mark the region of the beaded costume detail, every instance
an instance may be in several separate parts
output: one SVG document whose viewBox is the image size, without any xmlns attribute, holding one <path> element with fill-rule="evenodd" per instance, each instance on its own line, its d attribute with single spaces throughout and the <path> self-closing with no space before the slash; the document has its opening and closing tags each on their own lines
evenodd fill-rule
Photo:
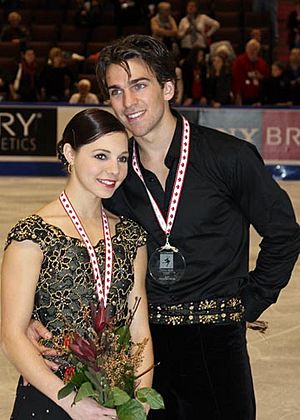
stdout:
<svg viewBox="0 0 300 420">
<path fill-rule="evenodd" d="M 13 240 L 18 241 L 30 240 L 38 244 L 44 255 L 36 290 L 33 317 L 41 322 L 57 337 L 63 337 L 65 330 L 76 330 L 83 334 L 89 327 L 90 320 L 89 307 L 91 302 L 96 303 L 95 287 L 90 259 L 86 247 L 80 239 L 65 235 L 60 228 L 47 223 L 39 215 L 33 215 L 19 221 L 9 233 L 5 247 L 8 247 Z M 116 233 L 112 238 L 114 262 L 112 283 L 107 302 L 111 312 L 117 324 L 122 323 L 127 315 L 127 300 L 134 283 L 133 263 L 139 246 L 146 245 L 146 233 L 141 227 L 131 220 L 122 217 L 116 225 Z M 104 240 L 100 239 L 94 248 L 98 259 L 101 272 L 104 272 L 105 255 Z"/>
</svg>

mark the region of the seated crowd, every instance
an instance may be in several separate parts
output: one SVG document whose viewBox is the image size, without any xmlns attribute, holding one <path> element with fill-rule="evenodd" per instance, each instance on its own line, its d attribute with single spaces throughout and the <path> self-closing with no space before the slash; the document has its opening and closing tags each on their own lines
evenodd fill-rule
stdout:
<svg viewBox="0 0 300 420">
<path fill-rule="evenodd" d="M 260 27 L 254 27 L 246 34 L 240 47 L 230 39 L 221 39 L 215 36 L 222 28 L 222 21 L 217 19 L 217 14 L 206 14 L 199 10 L 197 1 L 176 2 L 183 7 L 172 10 L 173 5 L 168 2 L 115 0 L 111 1 L 100 0 L 84 1 L 77 0 L 73 15 L 74 30 L 81 28 L 87 29 L 86 42 L 91 39 L 93 31 L 100 28 L 103 23 L 105 8 L 113 13 L 113 21 L 117 27 L 116 36 L 126 35 L 124 25 L 132 25 L 138 21 L 143 29 L 143 33 L 148 33 L 163 41 L 172 52 L 177 63 L 177 92 L 175 100 L 176 105 L 187 106 L 209 106 L 217 108 L 225 105 L 278 106 L 289 106 L 300 105 L 300 45 L 291 43 L 288 63 L 278 62 L 268 43 L 262 42 L 262 31 Z M 38 59 L 32 43 L 30 28 L 22 24 L 22 8 L 8 12 L 0 36 L 0 56 L 2 43 L 10 42 L 18 46 L 19 53 L 13 70 L 8 71 L 0 60 L 0 100 L 5 101 L 34 102 L 38 101 L 53 102 L 88 103 L 102 103 L 95 78 L 94 66 L 102 48 L 92 53 L 87 49 L 79 52 L 63 48 L 57 44 L 51 45 L 46 58 Z"/>
</svg>

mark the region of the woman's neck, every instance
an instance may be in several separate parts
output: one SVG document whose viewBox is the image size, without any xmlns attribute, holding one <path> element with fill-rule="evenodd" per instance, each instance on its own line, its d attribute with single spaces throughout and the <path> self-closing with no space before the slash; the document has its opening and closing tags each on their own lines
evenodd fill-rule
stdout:
<svg viewBox="0 0 300 420">
<path fill-rule="evenodd" d="M 101 217 L 101 206 L 102 202 L 101 198 L 97 197 L 91 193 L 81 188 L 76 188 L 73 184 L 71 180 L 67 184 L 64 190 L 79 218 L 86 219 L 95 219 Z"/>
</svg>

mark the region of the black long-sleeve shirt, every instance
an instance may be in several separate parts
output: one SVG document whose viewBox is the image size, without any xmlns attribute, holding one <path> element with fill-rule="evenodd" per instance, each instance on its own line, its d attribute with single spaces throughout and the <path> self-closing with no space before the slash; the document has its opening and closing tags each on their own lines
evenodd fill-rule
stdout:
<svg viewBox="0 0 300 420">
<path fill-rule="evenodd" d="M 191 124 L 191 140 L 189 161 L 181 197 L 169 242 L 180 250 L 186 259 L 187 268 L 184 277 L 178 282 L 169 286 L 160 285 L 148 275 L 147 288 L 149 302 L 156 304 L 175 304 L 202 300 L 208 298 L 241 296 L 246 309 L 246 320 L 253 321 L 270 305 L 276 301 L 280 291 L 287 283 L 300 250 L 300 231 L 288 196 L 277 184 L 266 170 L 262 160 L 255 147 L 249 143 L 212 129 Z M 127 215 L 138 222 L 149 232 L 148 247 L 149 256 L 158 247 L 164 245 L 165 238 L 152 209 L 144 186 L 132 168 L 130 159 L 128 177 L 109 202 L 104 203 L 106 207 L 119 214 Z M 165 165 L 170 168 L 164 192 L 155 174 L 141 167 L 147 187 L 155 198 L 164 215 L 166 215 L 179 159 L 182 125 L 182 119 L 178 118 L 175 134 L 165 160 Z M 263 237 L 256 267 L 252 272 L 248 272 L 249 246 L 249 227 L 251 223 L 259 234 Z"/>
</svg>

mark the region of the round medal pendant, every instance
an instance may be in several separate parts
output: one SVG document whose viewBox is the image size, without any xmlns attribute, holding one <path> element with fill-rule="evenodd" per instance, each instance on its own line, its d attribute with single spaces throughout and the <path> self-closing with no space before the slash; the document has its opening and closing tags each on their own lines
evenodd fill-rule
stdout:
<svg viewBox="0 0 300 420">
<path fill-rule="evenodd" d="M 159 248 L 150 256 L 149 263 L 149 271 L 153 279 L 157 282 L 165 286 L 171 285 L 177 282 L 181 279 L 184 274 L 186 267 L 186 265 L 184 257 L 178 249 L 174 247 L 168 246 L 163 247 Z"/>
</svg>

